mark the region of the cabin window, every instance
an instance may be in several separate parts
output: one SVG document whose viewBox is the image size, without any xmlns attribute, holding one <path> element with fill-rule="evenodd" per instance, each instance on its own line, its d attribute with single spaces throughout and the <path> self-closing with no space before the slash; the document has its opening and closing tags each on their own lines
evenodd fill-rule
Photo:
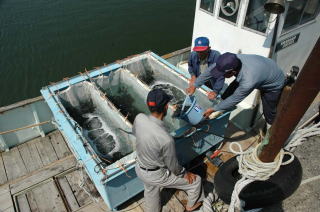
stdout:
<svg viewBox="0 0 320 212">
<path fill-rule="evenodd" d="M 213 13 L 215 0 L 201 0 L 200 3 L 200 8 L 211 13 Z"/>
<path fill-rule="evenodd" d="M 237 21 L 238 14 L 241 1 L 242 0 L 222 0 L 221 3 L 219 15 L 219 17 L 226 20 L 231 22 L 236 23 Z"/>
<path fill-rule="evenodd" d="M 264 10 L 264 4 L 268 1 L 266 0 L 257 0 L 253 1 L 250 1 L 248 6 L 245 19 L 244 26 L 257 31 L 264 33 L 266 32 L 268 26 L 268 22 L 270 15 L 270 13 L 266 12 L 265 8 Z"/>
<path fill-rule="evenodd" d="M 286 18 L 284 23 L 283 30 L 288 30 L 305 23 L 315 18 L 319 10 L 320 1 L 318 0 L 307 0 L 303 1 L 299 0 L 295 0 L 291 2 L 290 2 Z"/>
</svg>

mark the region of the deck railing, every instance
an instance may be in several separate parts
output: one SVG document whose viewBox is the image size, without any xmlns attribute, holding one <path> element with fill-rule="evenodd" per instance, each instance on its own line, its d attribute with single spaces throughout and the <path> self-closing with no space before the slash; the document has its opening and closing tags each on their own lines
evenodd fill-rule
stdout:
<svg viewBox="0 0 320 212">
<path fill-rule="evenodd" d="M 44 100 L 43 97 L 40 96 L 35 98 L 29 99 L 7 106 L 0 108 L 0 151 L 6 151 L 13 147 L 17 145 L 25 142 L 29 140 L 40 136 L 44 137 L 46 133 L 53 131 L 56 127 L 52 123 L 52 119 L 53 117 L 51 112 Z"/>
</svg>

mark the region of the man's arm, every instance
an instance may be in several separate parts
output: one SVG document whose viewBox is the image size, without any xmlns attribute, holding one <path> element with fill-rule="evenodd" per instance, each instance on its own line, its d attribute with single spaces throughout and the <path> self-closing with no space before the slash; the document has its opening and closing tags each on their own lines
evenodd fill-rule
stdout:
<svg viewBox="0 0 320 212">
<path fill-rule="evenodd" d="M 240 85 L 231 96 L 230 96 L 213 107 L 213 110 L 216 111 L 224 111 L 230 109 L 234 106 L 240 102 L 251 93 L 254 88 L 255 87 L 242 86 L 240 83 Z"/>
<path fill-rule="evenodd" d="M 217 62 L 218 59 L 220 55 L 220 52 L 216 50 L 211 50 L 211 53 L 209 57 L 208 64 L 209 66 Z"/>
<path fill-rule="evenodd" d="M 166 166 L 171 172 L 177 176 L 182 176 L 185 174 L 185 170 L 179 163 L 176 155 L 176 151 L 173 139 L 171 138 L 170 137 L 171 141 L 167 142 L 166 143 L 163 147 L 162 150 L 163 159 Z"/>
<path fill-rule="evenodd" d="M 195 81 L 194 86 L 197 88 L 201 87 L 205 82 L 212 78 L 211 71 L 214 67 L 215 69 L 215 64 L 213 64 L 209 66 L 204 72 L 200 74 Z"/>
<path fill-rule="evenodd" d="M 219 93 L 223 87 L 224 85 L 225 78 L 226 77 L 222 76 L 218 78 L 217 78 L 214 83 L 213 86 L 212 90 L 217 94 L 219 94 Z"/>
<path fill-rule="evenodd" d="M 132 133 L 135 137 L 136 135 L 136 121 L 138 116 L 136 116 L 136 117 L 133 124 L 132 131 Z M 139 115 L 139 114 L 138 113 L 138 115 Z"/>
<path fill-rule="evenodd" d="M 187 172 L 184 167 L 181 166 L 178 161 L 176 156 L 176 152 L 174 142 L 172 138 L 170 138 L 171 141 L 166 143 L 163 147 L 162 152 L 164 160 L 164 162 L 167 168 L 175 175 L 179 177 L 183 177 L 187 180 L 189 184 L 191 184 L 195 181 L 197 176 L 194 174 L 190 172 Z"/>
<path fill-rule="evenodd" d="M 195 77 L 194 69 L 193 65 L 195 58 L 194 54 L 195 53 L 191 52 L 188 62 L 188 71 L 192 78 L 193 76 Z"/>
<path fill-rule="evenodd" d="M 189 81 L 189 87 L 193 86 L 193 85 L 196 80 L 196 76 L 194 75 L 192 75 Z"/>
</svg>

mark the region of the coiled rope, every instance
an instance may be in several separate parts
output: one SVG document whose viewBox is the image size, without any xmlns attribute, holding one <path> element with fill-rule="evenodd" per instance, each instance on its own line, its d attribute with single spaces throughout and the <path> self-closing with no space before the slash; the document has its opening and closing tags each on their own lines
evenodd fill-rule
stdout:
<svg viewBox="0 0 320 212">
<path fill-rule="evenodd" d="M 230 151 L 234 153 L 234 154 L 238 154 L 237 159 L 239 166 L 239 173 L 242 177 L 235 185 L 231 198 L 231 202 L 229 207 L 228 212 L 234 212 L 235 208 L 241 209 L 241 203 L 239 197 L 239 195 L 243 188 L 249 184 L 254 181 L 266 181 L 279 170 L 281 165 L 286 165 L 290 163 L 294 160 L 294 155 L 289 152 L 284 152 L 281 148 L 281 150 L 273 162 L 265 163 L 259 160 L 257 152 L 259 148 L 259 145 L 252 149 L 246 150 L 248 151 L 243 151 L 241 145 L 237 143 L 231 143 L 230 147 Z M 285 154 L 292 156 L 288 161 L 282 162 Z M 232 146 L 237 145 L 239 149 L 239 151 L 234 150 Z"/>
<path fill-rule="evenodd" d="M 295 131 L 290 135 L 288 144 L 285 147 L 285 149 L 291 152 L 293 152 L 296 148 L 298 146 L 303 144 L 303 142 L 307 140 L 307 138 L 314 136 L 319 136 L 320 134 L 320 121 L 319 123 L 312 125 L 306 128 L 299 129 Z"/>
<path fill-rule="evenodd" d="M 240 144 L 236 143 L 230 143 L 230 151 L 235 154 L 239 155 L 237 158 L 239 165 L 239 173 L 243 176 L 236 184 L 232 196 L 231 202 L 228 211 L 234 211 L 235 207 L 241 207 L 241 203 L 239 199 L 239 195 L 243 188 L 247 185 L 254 181 L 259 180 L 267 180 L 279 170 L 281 165 L 286 165 L 292 162 L 294 158 L 293 154 L 288 152 L 281 151 L 276 158 L 274 162 L 270 163 L 264 163 L 259 160 L 257 156 L 257 151 L 259 147 L 252 148 L 245 151 L 244 152 Z M 288 139 L 288 143 L 284 149 L 291 152 L 295 150 L 297 146 L 302 145 L 309 137 L 316 136 L 320 136 L 320 123 L 317 123 L 306 128 L 298 129 L 292 133 Z M 220 200 L 217 198 L 213 198 L 213 194 L 215 194 L 215 192 L 209 194 L 207 198 L 203 200 L 203 205 L 200 212 L 208 212 L 221 211 L 212 207 L 214 202 L 218 202 Z M 285 154 L 292 156 L 288 161 L 282 162 Z M 240 151 L 235 151 L 232 145 L 237 145 Z"/>
<path fill-rule="evenodd" d="M 202 206 L 200 210 L 202 212 L 213 212 L 212 205 L 213 202 L 216 201 L 217 198 L 215 197 L 213 193 L 209 193 L 207 197 L 203 200 L 203 202 Z"/>
</svg>

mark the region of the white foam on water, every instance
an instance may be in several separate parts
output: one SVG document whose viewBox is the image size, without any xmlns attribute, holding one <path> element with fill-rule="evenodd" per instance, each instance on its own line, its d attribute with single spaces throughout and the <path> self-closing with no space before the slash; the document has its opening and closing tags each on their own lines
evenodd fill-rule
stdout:
<svg viewBox="0 0 320 212">
<path fill-rule="evenodd" d="M 187 95 L 185 91 L 180 88 L 169 82 L 163 81 L 156 81 L 152 84 L 151 88 L 153 89 L 156 86 L 162 85 L 165 86 L 169 86 L 173 87 L 178 90 L 184 95 L 186 96 Z M 162 88 L 166 91 L 170 93 L 167 93 L 172 96 L 173 96 L 174 99 L 172 100 L 175 100 L 171 102 L 176 103 L 180 102 L 178 100 L 182 101 L 185 99 L 179 99 L 177 98 L 182 97 L 178 95 L 180 94 L 176 95 L 169 89 L 165 88 Z M 175 101 L 177 102 L 174 102 Z"/>
<path fill-rule="evenodd" d="M 84 114 L 82 115 L 83 117 L 89 119 L 84 123 L 87 123 L 94 118 L 98 118 L 98 119 L 102 125 L 100 128 L 92 129 L 90 130 L 84 129 L 84 133 L 87 139 L 91 141 L 92 141 L 93 145 L 95 141 L 96 140 L 106 134 L 112 137 L 115 143 L 115 146 L 112 151 L 108 152 L 108 155 L 112 156 L 114 153 L 119 151 L 120 149 L 120 143 L 118 138 L 114 133 L 106 124 L 103 120 L 101 116 L 99 114 L 89 113 L 88 114 Z M 93 140 L 89 138 L 88 134 L 93 131 L 97 130 L 99 129 L 103 129 L 104 133 L 97 137 Z"/>
</svg>

